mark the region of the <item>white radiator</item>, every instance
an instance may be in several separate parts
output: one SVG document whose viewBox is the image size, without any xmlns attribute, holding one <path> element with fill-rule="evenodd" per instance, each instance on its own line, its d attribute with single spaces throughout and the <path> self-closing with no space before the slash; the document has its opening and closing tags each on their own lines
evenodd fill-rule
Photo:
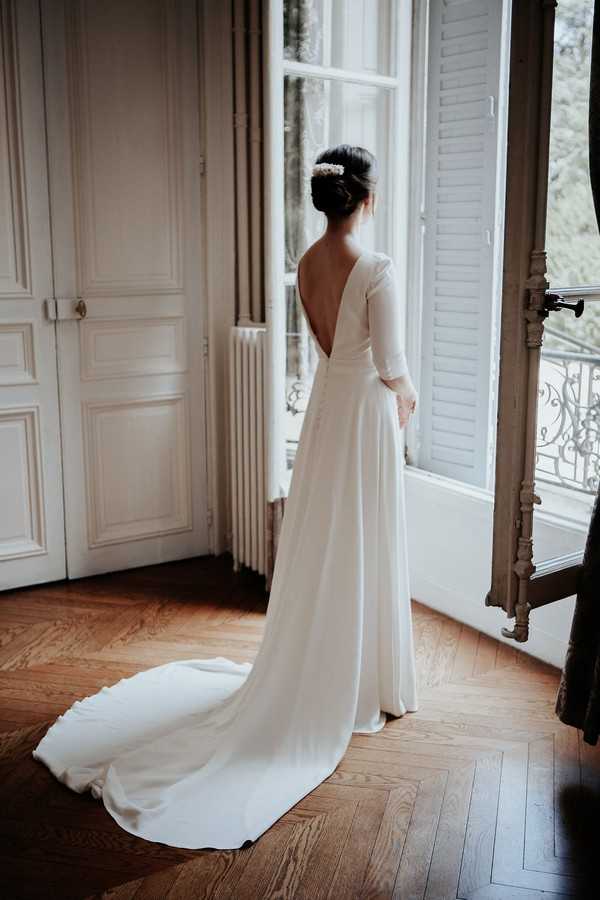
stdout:
<svg viewBox="0 0 600 900">
<path fill-rule="evenodd" d="M 265 341 L 266 329 L 262 327 L 232 326 L 230 334 L 230 454 L 232 533 L 232 550 L 235 572 L 244 564 L 261 574 L 266 574 L 266 540 L 265 415 L 264 392 L 265 370 Z"/>
</svg>

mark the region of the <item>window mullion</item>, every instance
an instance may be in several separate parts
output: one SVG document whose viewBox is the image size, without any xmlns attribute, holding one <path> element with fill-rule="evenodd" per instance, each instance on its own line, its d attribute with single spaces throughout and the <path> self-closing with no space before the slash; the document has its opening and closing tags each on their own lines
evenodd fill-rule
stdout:
<svg viewBox="0 0 600 900">
<path fill-rule="evenodd" d="M 324 78 L 352 83 L 364 84 L 381 87 L 394 88 L 398 86 L 398 78 L 374 73 L 323 65 L 318 65 L 293 61 L 286 58 L 283 63 L 284 75 L 291 74 L 298 76 Z"/>
</svg>

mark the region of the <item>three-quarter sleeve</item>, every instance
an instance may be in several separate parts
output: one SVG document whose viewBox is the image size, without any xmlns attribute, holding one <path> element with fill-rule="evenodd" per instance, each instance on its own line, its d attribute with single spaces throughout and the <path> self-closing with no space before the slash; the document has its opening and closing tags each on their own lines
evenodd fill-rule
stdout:
<svg viewBox="0 0 600 900">
<path fill-rule="evenodd" d="M 373 362 L 381 378 L 389 380 L 408 374 L 407 360 L 402 343 L 402 310 L 395 267 L 391 258 L 384 256 L 376 262 L 366 295 Z"/>
</svg>

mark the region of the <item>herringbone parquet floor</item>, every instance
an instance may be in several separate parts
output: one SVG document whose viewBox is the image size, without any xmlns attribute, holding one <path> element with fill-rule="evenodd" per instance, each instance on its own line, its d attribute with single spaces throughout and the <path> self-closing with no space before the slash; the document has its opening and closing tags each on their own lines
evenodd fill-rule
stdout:
<svg viewBox="0 0 600 900">
<path fill-rule="evenodd" d="M 596 897 L 598 833 L 600 818 L 600 750 L 585 744 L 577 731 L 562 725 L 553 714 L 559 672 L 511 646 L 494 640 L 414 602 L 413 607 L 419 678 L 419 710 L 387 724 L 377 736 L 355 735 L 342 762 L 332 776 L 283 817 L 255 843 L 236 851 L 180 850 L 140 840 L 121 830 L 96 799 L 69 791 L 30 752 L 56 716 L 77 700 L 144 668 L 178 658 L 224 655 L 241 662 L 253 658 L 260 643 L 266 606 L 260 580 L 247 573 L 232 574 L 229 556 L 194 560 L 12 592 L 0 597 L 0 894 L 1 900 L 104 897 L 114 900 L 168 900 L 297 898 L 343 900 L 358 898 L 517 900 Z"/>
</svg>

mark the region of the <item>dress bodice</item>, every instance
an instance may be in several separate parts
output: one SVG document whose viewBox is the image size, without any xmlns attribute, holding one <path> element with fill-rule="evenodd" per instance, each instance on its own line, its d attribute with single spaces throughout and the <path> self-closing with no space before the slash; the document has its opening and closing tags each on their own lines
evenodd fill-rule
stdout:
<svg viewBox="0 0 600 900">
<path fill-rule="evenodd" d="M 381 252 L 365 250 L 356 261 L 347 278 L 339 304 L 331 352 L 328 356 L 318 341 L 301 297 L 297 276 L 295 281 L 297 300 L 316 348 L 320 362 L 328 367 L 360 371 L 377 371 L 381 377 L 388 379 L 396 378 L 408 371 L 402 340 L 402 307 L 394 264 L 390 257 Z"/>
</svg>

